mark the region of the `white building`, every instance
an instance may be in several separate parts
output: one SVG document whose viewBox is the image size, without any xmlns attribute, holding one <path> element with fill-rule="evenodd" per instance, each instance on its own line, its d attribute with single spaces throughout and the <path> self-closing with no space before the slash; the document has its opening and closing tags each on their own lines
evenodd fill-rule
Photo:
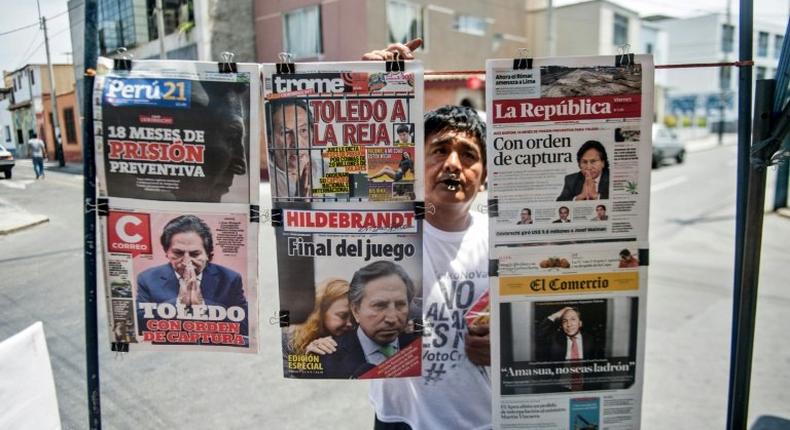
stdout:
<svg viewBox="0 0 790 430">
<path fill-rule="evenodd" d="M 737 115 L 737 108 L 738 70 L 734 67 L 717 68 L 673 69 L 667 71 L 669 85 L 668 94 L 667 112 L 683 116 L 705 116 L 713 126 L 718 123 L 720 104 L 724 99 L 726 128 L 734 131 Z M 728 22 L 726 14 L 715 13 L 689 18 L 656 21 L 669 35 L 669 63 L 691 63 L 732 62 L 738 59 L 738 17 L 733 15 Z M 755 64 L 753 75 L 754 79 L 771 78 L 775 76 L 779 57 L 784 39 L 784 27 L 756 20 L 753 25 L 754 31 L 753 59 Z"/>
<path fill-rule="evenodd" d="M 8 150 L 15 154 L 16 146 L 14 136 L 13 120 L 11 113 L 8 109 L 11 103 L 11 88 L 0 88 L 0 144 Z"/>
<path fill-rule="evenodd" d="M 641 21 L 637 12 L 605 0 L 590 1 L 553 8 L 555 56 L 612 55 L 617 54 L 620 47 L 629 44 L 632 53 L 640 47 L 640 37 Z M 528 2 L 527 29 L 527 36 L 530 55 L 536 57 L 550 56 L 548 30 L 548 11 L 543 1 Z"/>
</svg>

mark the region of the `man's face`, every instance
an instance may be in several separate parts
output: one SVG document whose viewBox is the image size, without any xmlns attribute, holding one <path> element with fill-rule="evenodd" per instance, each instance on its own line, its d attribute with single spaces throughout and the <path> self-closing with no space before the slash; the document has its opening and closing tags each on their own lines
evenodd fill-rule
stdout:
<svg viewBox="0 0 790 430">
<path fill-rule="evenodd" d="M 219 106 L 224 106 L 223 110 L 216 109 L 216 115 L 212 116 L 213 127 L 208 127 L 207 132 L 205 159 L 210 161 L 206 170 L 206 177 L 216 179 L 209 192 L 212 196 L 211 200 L 219 201 L 222 195 L 228 192 L 233 183 L 235 175 L 242 175 L 246 173 L 247 169 L 244 140 L 246 134 L 241 97 L 237 94 L 230 91 L 221 96 L 218 102 Z"/>
<path fill-rule="evenodd" d="M 308 148 L 310 148 L 308 115 L 305 109 L 296 105 L 286 105 L 275 110 L 272 117 L 273 144 L 275 149 L 275 163 L 278 169 L 284 170 L 290 175 L 298 178 L 302 171 L 310 169 L 310 157 Z M 301 151 L 297 149 L 306 149 Z"/>
<path fill-rule="evenodd" d="M 565 207 L 561 207 L 559 210 L 559 218 L 564 221 L 567 220 L 567 219 L 569 215 L 569 209 Z"/>
<path fill-rule="evenodd" d="M 529 211 L 527 210 L 522 210 L 520 214 L 522 223 L 523 222 L 526 223 L 531 221 L 531 215 Z"/>
<path fill-rule="evenodd" d="M 397 339 L 406 327 L 409 308 L 406 283 L 397 275 L 393 274 L 371 280 L 365 285 L 363 297 L 359 305 L 352 306 L 352 313 L 366 335 L 380 345 L 385 345 Z"/>
<path fill-rule="evenodd" d="M 333 302 L 325 312 L 323 320 L 326 331 L 333 336 L 340 336 L 351 328 L 351 313 L 349 307 L 349 302 L 347 298 L 341 298 Z"/>
<path fill-rule="evenodd" d="M 187 264 L 190 264 L 196 274 L 201 273 L 210 259 L 204 248 L 202 240 L 199 234 L 195 232 L 189 231 L 190 232 L 177 233 L 172 236 L 170 246 L 166 253 L 167 258 L 174 269 L 183 279 L 188 272 Z"/>
<path fill-rule="evenodd" d="M 409 143 L 411 142 L 410 133 L 407 131 L 403 131 L 398 133 L 399 142 L 402 143 Z"/>
<path fill-rule="evenodd" d="M 606 211 L 605 207 L 601 206 L 597 206 L 596 209 L 597 218 L 602 219 L 606 216 Z"/>
<path fill-rule="evenodd" d="M 426 151 L 425 184 L 426 201 L 433 203 L 438 211 L 449 210 L 456 212 L 466 212 L 475 196 L 481 189 L 486 177 L 486 173 L 478 140 L 473 136 L 465 132 L 452 130 L 430 134 L 426 138 Z"/>
<path fill-rule="evenodd" d="M 571 337 L 575 336 L 579 331 L 582 326 L 582 323 L 577 312 L 571 309 L 564 311 L 561 320 L 561 325 L 562 329 L 566 336 Z"/>
<path fill-rule="evenodd" d="M 599 153 L 596 149 L 591 148 L 584 152 L 579 162 L 579 169 L 586 179 L 598 179 L 604 167 L 604 163 Z"/>
</svg>

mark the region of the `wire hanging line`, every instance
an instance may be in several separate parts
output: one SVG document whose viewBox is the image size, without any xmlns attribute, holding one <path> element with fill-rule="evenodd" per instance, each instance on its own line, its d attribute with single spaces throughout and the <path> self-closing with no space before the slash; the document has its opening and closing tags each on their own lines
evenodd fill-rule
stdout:
<svg viewBox="0 0 790 430">
<path fill-rule="evenodd" d="M 733 62 L 698 63 L 665 64 L 663 65 L 654 65 L 655 69 L 668 69 L 691 68 L 720 67 L 725 67 L 729 66 L 734 67 L 749 67 L 754 65 L 754 61 L 735 61 Z M 484 75 L 486 70 L 463 70 L 461 71 L 427 71 L 423 73 L 427 76 L 446 75 L 466 75 L 475 74 Z"/>
</svg>

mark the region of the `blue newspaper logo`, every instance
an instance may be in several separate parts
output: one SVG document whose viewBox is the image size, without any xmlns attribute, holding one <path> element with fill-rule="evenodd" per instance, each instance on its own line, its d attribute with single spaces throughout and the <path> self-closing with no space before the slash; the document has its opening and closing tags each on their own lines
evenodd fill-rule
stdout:
<svg viewBox="0 0 790 430">
<path fill-rule="evenodd" d="M 108 78 L 104 88 L 104 101 L 113 106 L 147 106 L 169 108 L 189 108 L 191 99 L 191 81 L 178 79 L 128 79 Z"/>
</svg>

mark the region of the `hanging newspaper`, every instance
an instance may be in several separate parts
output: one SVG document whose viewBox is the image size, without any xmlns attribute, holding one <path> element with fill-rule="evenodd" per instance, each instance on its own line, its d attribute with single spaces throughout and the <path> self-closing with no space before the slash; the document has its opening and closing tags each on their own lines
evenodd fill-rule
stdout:
<svg viewBox="0 0 790 430">
<path fill-rule="evenodd" d="M 489 199 L 492 210 L 490 221 L 492 269 L 491 290 L 492 330 L 493 406 L 495 428 L 573 428 L 638 429 L 640 422 L 644 353 L 653 86 L 652 56 L 621 57 L 594 57 L 535 59 L 531 68 L 519 67 L 514 60 L 488 60 L 487 81 Z"/>
<path fill-rule="evenodd" d="M 264 65 L 264 107 L 276 242 L 282 332 L 284 376 L 292 378 L 349 378 L 358 379 L 419 376 L 421 369 L 421 220 L 423 192 L 422 172 L 423 164 L 422 65 L 418 62 L 395 63 L 358 62 L 354 63 L 295 63 L 290 71 L 280 65 Z"/>
<path fill-rule="evenodd" d="M 101 220 L 105 248 L 104 259 L 105 282 L 107 289 L 111 339 L 114 349 L 174 349 L 221 349 L 249 352 L 257 352 L 257 254 L 258 232 L 257 223 L 251 223 L 249 210 L 234 210 L 226 206 L 201 203 L 180 204 L 121 199 L 110 199 L 108 213 Z"/>
<path fill-rule="evenodd" d="M 99 58 L 94 92 L 94 111 L 99 193 L 104 196 L 170 201 L 199 202 L 248 203 L 258 201 L 260 159 L 258 142 L 259 136 L 258 117 L 259 65 L 238 65 L 238 73 L 220 73 L 218 63 L 175 61 L 134 61 L 131 70 L 115 70 L 111 59 Z"/>
<path fill-rule="evenodd" d="M 263 65 L 265 84 L 265 113 L 272 194 L 274 201 L 405 201 L 422 200 L 423 188 L 421 174 L 423 156 L 422 146 L 414 144 L 422 140 L 423 126 L 422 65 L 418 62 L 406 62 L 403 70 L 387 72 L 381 62 L 358 62 L 354 63 L 296 63 L 294 73 L 277 73 L 275 65 Z"/>
<path fill-rule="evenodd" d="M 275 221 L 280 292 L 281 322 L 288 326 L 282 330 L 284 376 L 294 378 L 347 378 L 359 379 L 419 376 L 421 369 L 421 283 L 422 265 L 421 222 L 416 218 L 413 203 L 357 204 L 350 210 L 347 205 L 328 203 L 283 203 Z"/>
<path fill-rule="evenodd" d="M 224 64 L 172 61 L 122 61 L 99 58 L 93 97 L 99 201 L 103 244 L 104 276 L 112 349 L 122 351 L 137 349 L 189 349 L 257 352 L 257 304 L 258 232 L 257 215 L 259 171 L 259 66 L 238 64 L 236 71 L 225 72 Z"/>
</svg>

